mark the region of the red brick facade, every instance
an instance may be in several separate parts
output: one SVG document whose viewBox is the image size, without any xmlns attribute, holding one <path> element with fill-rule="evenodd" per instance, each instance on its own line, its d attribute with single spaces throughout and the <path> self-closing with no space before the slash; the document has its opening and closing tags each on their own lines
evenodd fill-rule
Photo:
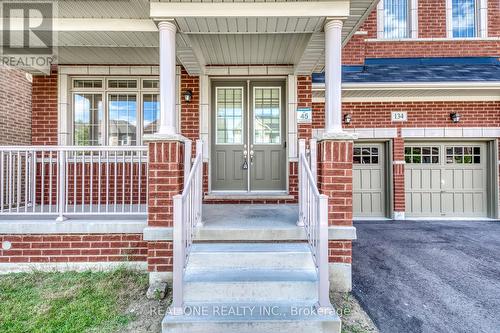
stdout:
<svg viewBox="0 0 500 333">
<path fill-rule="evenodd" d="M 344 102 L 342 112 L 351 114 L 352 122 L 344 127 L 352 129 L 369 128 L 398 128 L 398 137 L 392 140 L 392 156 L 393 190 L 393 211 L 405 212 L 404 141 L 401 137 L 401 127 L 500 127 L 500 101 L 479 101 L 455 102 L 449 101 L 409 102 Z M 172 272 L 172 241 L 143 241 L 140 234 L 118 234 L 96 235 L 0 235 L 0 240 L 10 241 L 13 245 L 11 250 L 0 250 L 0 262 L 147 261 L 149 272 Z M 354 35 L 343 49 L 343 63 L 347 65 L 361 65 L 368 58 L 452 57 L 485 56 L 500 57 L 500 40 L 492 38 L 488 39 L 454 40 L 446 39 L 446 25 L 445 0 L 419 0 L 419 20 L 418 39 L 401 41 L 377 40 L 377 14 L 375 9 L 369 16 L 359 30 L 364 33 Z M 57 91 L 58 87 L 56 71 L 48 76 L 35 76 L 31 86 L 22 72 L 6 72 L 6 68 L 0 68 L 0 101 L 0 121 L 0 128 L 4 133 L 1 144 L 13 144 L 56 145 L 58 141 Z M 148 225 L 152 227 L 173 227 L 172 197 L 181 192 L 183 184 L 183 165 L 184 147 L 181 142 L 149 142 L 148 205 Z M 318 146 L 318 185 L 321 192 L 329 196 L 329 226 L 352 226 L 352 141 L 321 141 Z M 200 137 L 200 96 L 199 77 L 191 76 L 183 68 L 181 74 L 181 94 L 188 89 L 192 92 L 192 100 L 188 102 L 181 98 L 180 133 L 193 141 Z M 297 107 L 311 107 L 313 112 L 312 124 L 297 124 L 297 138 L 302 139 L 311 138 L 313 129 L 325 128 L 324 104 L 312 102 L 312 80 L 310 76 L 297 76 Z M 298 190 L 298 166 L 296 161 L 288 162 L 288 192 L 296 198 L 292 200 L 256 200 L 210 201 L 210 203 L 285 203 L 296 202 Z M 348 240 L 329 241 L 329 262 L 334 263 L 352 263 L 352 242 Z M 488 27 L 488 37 L 500 37 L 500 3 L 496 0 L 489 0 Z M 408 121 L 395 123 L 391 121 L 391 111 L 407 111 Z M 209 164 L 204 162 L 204 191 L 208 192 Z M 462 115 L 460 123 L 453 123 L 450 119 L 450 112 L 458 112 Z M 71 180 L 69 202 L 78 201 L 83 186 L 78 185 L 76 199 L 72 195 Z M 21 110 L 32 109 L 31 115 L 24 112 L 11 117 L 13 108 Z M 144 202 L 146 197 L 139 197 L 136 202 Z M 146 179 L 142 178 L 141 186 L 146 187 Z M 77 169 L 77 180 L 82 172 Z M 32 97 L 27 93 L 32 88 Z"/>
<path fill-rule="evenodd" d="M 353 141 L 329 140 L 319 141 L 317 154 L 318 158 L 318 188 L 321 193 L 328 196 L 328 224 L 331 226 L 352 226 L 353 213 L 352 209 L 353 205 L 352 190 L 352 164 Z M 339 241 L 329 241 L 329 262 L 346 263 L 351 263 L 352 257 L 350 240 L 341 240 Z"/>
<path fill-rule="evenodd" d="M 147 244 L 147 256 L 148 272 L 172 272 L 173 268 L 173 243 L 170 241 L 149 241 Z"/>
<path fill-rule="evenodd" d="M 195 146 L 194 141 L 199 139 L 200 118 L 199 111 L 199 100 L 200 96 L 199 85 L 199 77 L 195 76 L 189 76 L 185 69 L 182 69 L 181 76 L 181 134 L 193 141 L 192 149 L 194 153 Z M 190 102 L 185 101 L 182 95 L 186 91 L 192 91 L 192 98 Z"/>
<path fill-rule="evenodd" d="M 142 262 L 146 261 L 147 251 L 147 244 L 142 239 L 142 234 L 56 234 L 50 235 L 24 234 L 22 235 L 0 235 L 0 244 L 5 241 L 11 243 L 11 247 L 8 251 L 0 249 L 0 263 L 57 263 L 80 262 L 116 262 L 121 261 Z"/>
<path fill-rule="evenodd" d="M 500 101 L 459 102 L 437 101 L 431 102 L 374 102 L 352 103 L 343 103 L 343 113 L 350 113 L 352 118 L 349 128 L 397 127 L 483 127 L 496 127 L 500 126 Z M 408 115 L 408 121 L 404 122 L 391 122 L 391 111 L 406 111 Z M 453 123 L 450 118 L 451 112 L 457 112 L 461 114 L 461 119 L 459 123 Z M 315 105 L 319 110 L 324 109 L 324 105 Z"/>
<path fill-rule="evenodd" d="M 184 145 L 178 141 L 149 142 L 149 171 L 148 178 L 149 182 L 148 193 L 148 226 L 156 226 L 169 227 L 173 226 L 173 204 L 172 197 L 182 192 L 184 173 L 183 167 Z"/>
<path fill-rule="evenodd" d="M 50 76 L 33 76 L 32 95 L 32 139 L 33 145 L 57 145 L 58 141 L 58 137 L 57 130 L 58 126 L 57 103 L 57 93 L 58 89 L 57 76 L 57 72 L 53 72 Z"/>
<path fill-rule="evenodd" d="M 0 130 L 2 134 L 0 137 L 0 145 L 31 145 L 31 89 L 31 84 L 26 75 L 23 71 L 2 65 L 0 65 Z"/>
<path fill-rule="evenodd" d="M 376 40 L 377 36 L 377 10 L 373 10 L 359 30 L 367 33 L 363 35 L 355 35 L 343 49 L 343 63 L 347 65 L 363 64 L 365 58 L 403 58 L 426 57 L 474 57 L 483 56 L 500 57 L 500 40 L 473 39 L 469 40 L 443 40 L 446 36 L 446 15 L 445 0 L 419 0 L 418 17 L 418 38 L 423 40 L 418 39 L 405 41 Z M 500 37 L 500 3 L 496 0 L 488 0 L 488 37 Z M 430 41 L 429 38 L 442 39 Z"/>
</svg>

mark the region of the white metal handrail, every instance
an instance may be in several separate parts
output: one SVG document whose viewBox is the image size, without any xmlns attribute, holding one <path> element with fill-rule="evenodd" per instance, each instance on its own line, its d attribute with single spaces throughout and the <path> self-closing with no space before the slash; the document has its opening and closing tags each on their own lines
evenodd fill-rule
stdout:
<svg viewBox="0 0 500 333">
<path fill-rule="evenodd" d="M 57 220 L 63 220 L 69 215 L 134 214 L 145 215 L 147 208 L 147 176 L 148 166 L 147 147 L 143 146 L 129 147 L 101 146 L 0 146 L 0 215 L 57 215 Z"/>
<path fill-rule="evenodd" d="M 298 225 L 303 226 L 305 230 L 318 276 L 318 304 L 320 308 L 331 308 L 329 297 L 328 236 L 328 198 L 325 194 L 320 194 L 316 182 L 316 177 L 315 173 L 316 167 L 316 140 L 310 140 L 310 162 L 306 152 L 305 140 L 301 139 L 299 142 L 299 218 Z"/>
<path fill-rule="evenodd" d="M 184 188 L 182 193 L 173 197 L 173 247 L 174 251 L 173 262 L 173 291 L 172 314 L 183 314 L 184 274 L 191 247 L 196 226 L 201 225 L 202 221 L 203 172 L 202 151 L 202 140 L 196 140 L 196 156 L 192 166 L 187 176 L 185 172 Z M 191 156 L 191 145 L 185 145 L 185 155 Z"/>
</svg>

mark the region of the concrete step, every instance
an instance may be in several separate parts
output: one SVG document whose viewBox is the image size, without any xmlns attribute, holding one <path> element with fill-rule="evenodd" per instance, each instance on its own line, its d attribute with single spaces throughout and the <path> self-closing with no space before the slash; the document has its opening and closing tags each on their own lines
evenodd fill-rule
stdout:
<svg viewBox="0 0 500 333">
<path fill-rule="evenodd" d="M 185 274 L 184 302 L 248 302 L 252 303 L 283 302 L 289 301 L 294 302 L 317 301 L 317 275 L 315 270 L 305 269 L 307 270 L 258 269 L 192 269 L 188 267 Z"/>
<path fill-rule="evenodd" d="M 206 268 L 215 269 L 224 268 L 247 269 L 281 269 L 288 270 L 297 269 L 301 270 L 314 269 L 314 264 L 309 246 L 305 243 L 219 243 L 213 244 L 210 243 L 206 244 L 194 244 L 189 257 L 188 269 L 202 269 Z"/>
<path fill-rule="evenodd" d="M 316 311 L 313 302 L 292 303 L 288 302 L 282 303 L 236 303 L 187 303 L 184 315 L 177 316 L 167 315 L 162 322 L 162 333 L 270 333 L 302 333 L 306 332 L 323 333 L 339 333 L 341 328 L 340 319 L 333 309 L 326 311 Z"/>
</svg>

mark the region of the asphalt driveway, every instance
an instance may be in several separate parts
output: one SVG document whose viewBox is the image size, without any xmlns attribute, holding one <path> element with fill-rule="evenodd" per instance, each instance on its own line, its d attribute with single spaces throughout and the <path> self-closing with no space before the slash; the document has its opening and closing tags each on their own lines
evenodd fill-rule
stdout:
<svg viewBox="0 0 500 333">
<path fill-rule="evenodd" d="M 353 244 L 353 293 L 381 331 L 390 333 L 403 332 L 500 332 L 500 222 L 466 221 L 360 221 L 355 223 L 359 239 Z"/>
</svg>

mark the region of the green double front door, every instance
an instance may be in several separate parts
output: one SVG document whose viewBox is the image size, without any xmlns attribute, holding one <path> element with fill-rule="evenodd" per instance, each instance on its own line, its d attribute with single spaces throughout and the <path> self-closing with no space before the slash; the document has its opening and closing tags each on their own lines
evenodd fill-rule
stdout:
<svg viewBox="0 0 500 333">
<path fill-rule="evenodd" d="M 285 81 L 214 81 L 212 85 L 212 123 L 211 175 L 212 191 L 258 192 L 263 191 L 282 191 L 286 189 L 286 147 L 284 102 L 285 98 Z"/>
</svg>

